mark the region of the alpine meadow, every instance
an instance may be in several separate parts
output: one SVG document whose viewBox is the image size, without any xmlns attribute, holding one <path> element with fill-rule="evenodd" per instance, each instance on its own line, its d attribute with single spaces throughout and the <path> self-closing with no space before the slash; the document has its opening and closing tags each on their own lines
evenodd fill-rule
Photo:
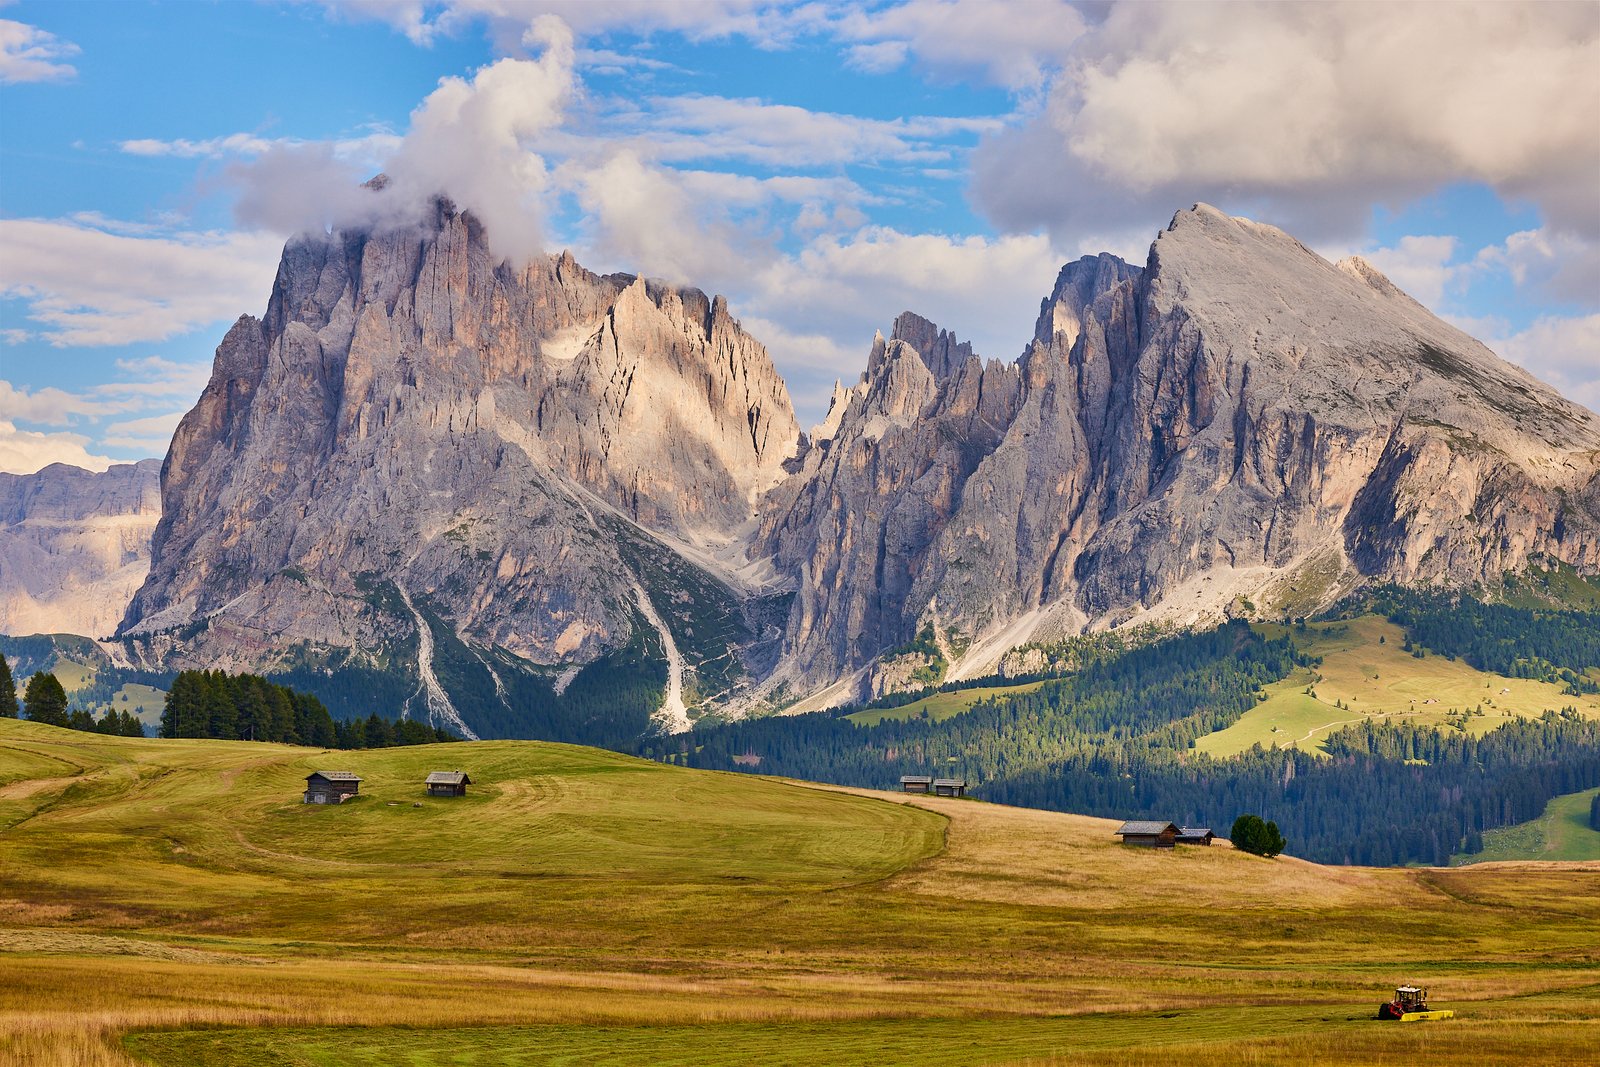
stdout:
<svg viewBox="0 0 1600 1067">
<path fill-rule="evenodd" d="M 11 0 L 0 15 L 0 1063 L 31 1067 L 1291 1065 L 1592 1065 L 1600 1045 L 1600 115 L 1600 4 L 1592 0 L 1448 0 L 1425 4 L 1140 0 L 270 0 L 224 3 Z"/>
</svg>

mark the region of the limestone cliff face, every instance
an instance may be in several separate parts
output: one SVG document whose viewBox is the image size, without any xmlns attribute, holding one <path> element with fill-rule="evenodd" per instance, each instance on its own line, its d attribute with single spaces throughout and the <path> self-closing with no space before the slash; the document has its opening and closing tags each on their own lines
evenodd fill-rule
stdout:
<svg viewBox="0 0 1600 1067">
<path fill-rule="evenodd" d="M 262 669 L 329 653 L 415 674 L 418 714 L 424 708 L 459 726 L 460 711 L 431 672 L 434 645 L 450 639 L 552 668 L 589 662 L 648 631 L 654 654 L 678 659 L 668 601 L 686 594 L 642 579 L 637 556 L 662 538 L 725 553 L 799 440 L 786 390 L 761 345 L 743 333 L 720 298 L 585 271 L 568 256 L 539 258 L 520 270 L 492 260 L 474 217 L 441 203 L 430 226 L 301 238 L 287 246 L 265 319 L 240 318 L 219 347 L 211 381 L 176 433 L 162 473 L 164 513 L 154 536 L 151 576 L 129 606 L 122 630 L 150 658 Z M 669 705 L 683 681 L 675 664 Z M 687 725 L 680 700 L 671 725 Z"/>
<path fill-rule="evenodd" d="M 29 476 L 0 473 L 0 634 L 71 633 L 104 638 L 114 630 L 127 603 L 149 571 L 150 538 L 160 514 L 159 460 L 147 460 L 134 464 L 115 464 L 102 474 L 55 463 Z"/>
<path fill-rule="evenodd" d="M 621 701 L 675 730 L 703 712 L 801 700 L 800 708 L 929 679 L 986 674 L 1016 645 L 1087 629 L 1161 620 L 1182 624 L 1242 613 L 1303 614 L 1365 580 L 1488 584 L 1543 557 L 1600 572 L 1600 421 L 1428 313 L 1362 261 L 1328 264 L 1282 232 L 1200 206 L 1178 214 L 1140 267 L 1105 254 L 1065 265 L 1040 311 L 1030 346 L 1012 363 L 983 359 L 949 331 L 903 313 L 809 440 L 799 434 L 782 379 L 718 297 L 584 270 L 565 254 L 514 267 L 491 259 L 476 221 L 442 202 L 428 226 L 308 237 L 289 244 L 264 319 L 241 318 L 219 346 L 211 384 L 177 431 L 165 464 L 149 577 L 128 608 L 122 630 L 134 659 L 183 664 L 403 676 L 405 705 L 451 724 L 601 740 L 573 728 Z M 612 682 L 623 675 L 646 680 L 619 697 Z"/>
<path fill-rule="evenodd" d="M 956 676 L 987 672 L 1006 650 L 1028 639 L 1152 618 L 1191 622 L 1239 611 L 1310 610 L 1364 579 L 1487 584 L 1541 556 L 1600 571 L 1600 421 L 1430 314 L 1361 260 L 1330 265 L 1282 232 L 1200 206 L 1176 216 L 1140 269 L 1105 254 L 1067 265 L 1041 309 L 1034 341 L 1015 365 L 949 364 L 954 340 L 915 316 L 901 316 L 895 340 L 875 346 L 862 382 L 837 396 L 827 431 L 763 519 L 763 545 L 794 572 L 799 590 L 786 635 L 784 669 L 803 684 L 822 685 L 912 640 L 930 622 L 947 637 Z"/>
</svg>

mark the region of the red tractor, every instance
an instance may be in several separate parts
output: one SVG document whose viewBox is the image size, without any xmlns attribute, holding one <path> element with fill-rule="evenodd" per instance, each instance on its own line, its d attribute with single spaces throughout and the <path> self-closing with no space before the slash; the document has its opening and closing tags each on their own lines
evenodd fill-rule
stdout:
<svg viewBox="0 0 1600 1067">
<path fill-rule="evenodd" d="M 1428 1006 L 1428 993 L 1425 988 L 1407 985 L 1397 988 L 1394 999 L 1379 1006 L 1378 1018 L 1386 1020 L 1411 1021 L 1454 1018 L 1454 1012 L 1449 1010 L 1430 1010 Z"/>
</svg>

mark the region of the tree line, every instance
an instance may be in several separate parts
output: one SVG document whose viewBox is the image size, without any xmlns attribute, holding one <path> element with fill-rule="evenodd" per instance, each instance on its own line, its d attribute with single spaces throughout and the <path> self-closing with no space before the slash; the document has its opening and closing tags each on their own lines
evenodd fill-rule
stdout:
<svg viewBox="0 0 1600 1067">
<path fill-rule="evenodd" d="M 230 675 L 223 671 L 184 671 L 175 676 L 162 715 L 160 736 L 170 738 L 201 738 L 266 741 L 341 749 L 376 748 L 460 740 L 452 732 L 408 719 L 390 720 L 373 713 L 365 719 L 335 720 L 318 698 L 251 674 Z"/>
</svg>

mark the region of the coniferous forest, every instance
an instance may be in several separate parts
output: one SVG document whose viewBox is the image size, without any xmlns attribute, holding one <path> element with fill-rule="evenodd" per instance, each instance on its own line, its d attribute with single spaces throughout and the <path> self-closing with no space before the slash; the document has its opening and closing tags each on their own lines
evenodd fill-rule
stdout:
<svg viewBox="0 0 1600 1067">
<path fill-rule="evenodd" d="M 230 675 L 222 671 L 183 671 L 174 678 L 162 715 L 161 737 L 268 741 L 341 749 L 376 748 L 460 740 L 448 731 L 408 719 L 392 721 L 373 714 L 365 719 L 335 720 L 317 697 L 282 686 L 252 674 Z"/>
<path fill-rule="evenodd" d="M 1325 741 L 1326 758 L 1302 751 L 1255 748 L 1238 756 L 1215 758 L 1193 751 L 1194 740 L 1233 723 L 1256 703 L 1259 689 L 1310 662 L 1287 637 L 1268 641 L 1239 621 L 1206 633 L 1187 634 L 1093 661 L 1072 676 L 1047 682 L 1036 691 L 995 697 L 941 722 L 923 716 L 862 726 L 840 714 L 761 719 L 695 731 L 694 744 L 654 738 L 640 750 L 694 766 L 792 776 L 877 788 L 896 788 L 900 774 L 945 774 L 968 778 L 971 794 L 991 801 L 1118 818 L 1161 818 L 1225 831 L 1242 812 L 1276 822 L 1291 854 L 1323 862 L 1368 864 L 1447 863 L 1453 853 L 1480 850 L 1482 831 L 1538 817 L 1551 797 L 1600 785 L 1600 725 L 1564 708 L 1537 721 L 1515 720 L 1479 738 L 1455 730 L 1367 721 L 1341 729 Z M 1572 620 L 1555 620 L 1546 629 L 1562 638 L 1543 661 L 1562 671 L 1590 656 Z M 1505 618 L 1485 612 L 1490 634 Z"/>
</svg>

